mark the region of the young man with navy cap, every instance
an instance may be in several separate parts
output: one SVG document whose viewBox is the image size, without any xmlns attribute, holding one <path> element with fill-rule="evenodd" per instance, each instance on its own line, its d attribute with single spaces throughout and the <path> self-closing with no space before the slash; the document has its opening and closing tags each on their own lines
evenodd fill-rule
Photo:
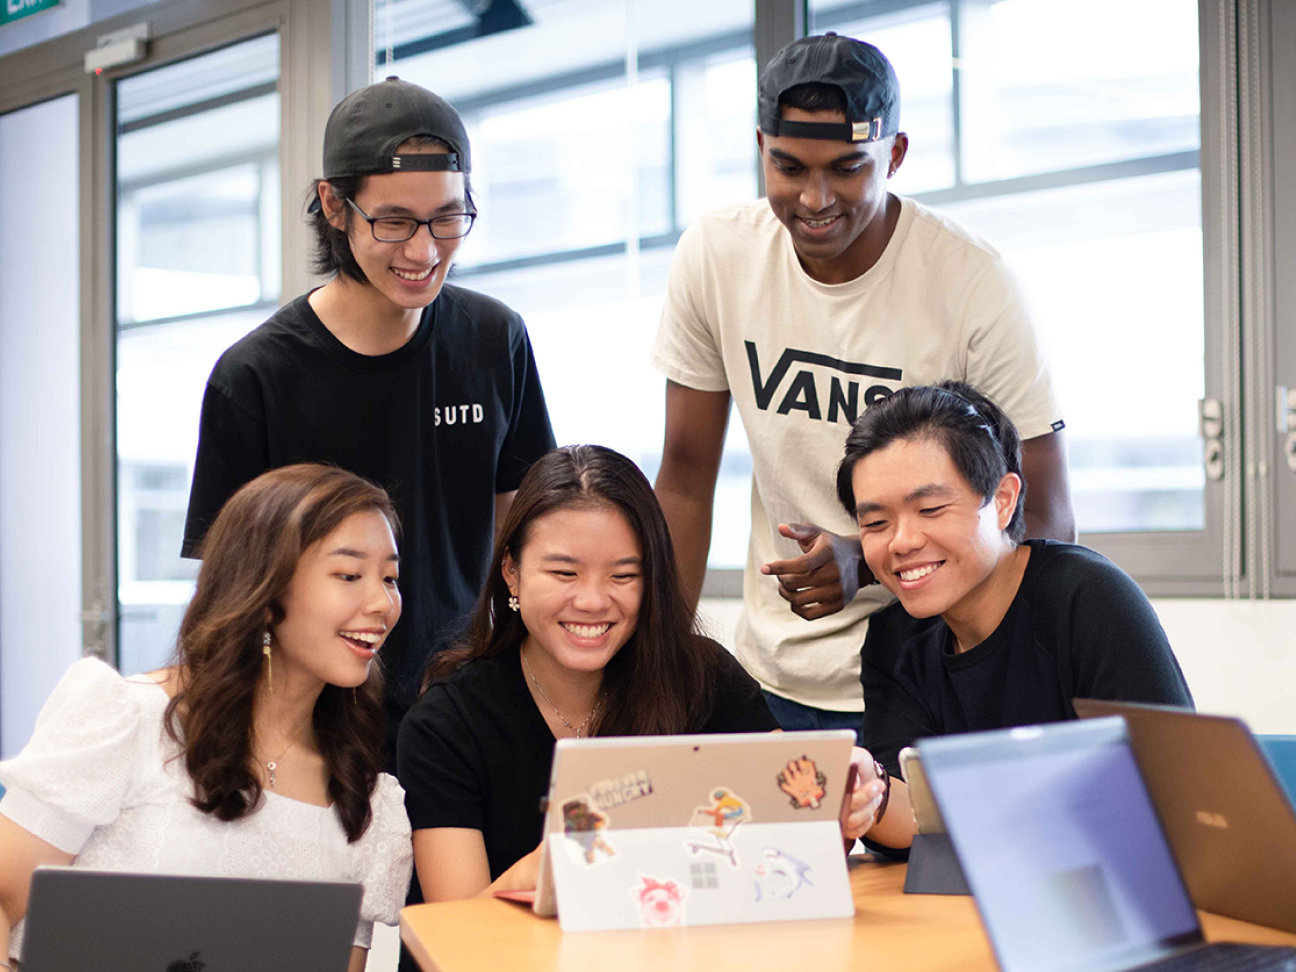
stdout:
<svg viewBox="0 0 1296 972">
<path fill-rule="evenodd" d="M 530 464 L 555 444 L 527 332 L 519 315 L 491 298 L 445 283 L 454 258 L 476 217 L 470 192 L 471 149 L 460 116 L 445 100 L 419 86 L 390 78 L 352 93 L 335 107 L 324 130 L 323 177 L 313 186 L 310 216 L 316 239 L 315 270 L 331 277 L 325 285 L 290 302 L 222 355 L 206 384 L 183 554 L 200 557 L 202 538 L 221 506 L 236 489 L 267 469 L 301 461 L 331 462 L 385 486 L 397 507 L 403 530 L 399 585 L 404 597 L 402 620 L 383 646 L 390 754 L 401 716 L 413 700 L 427 656 L 451 640 L 476 599 L 492 554 L 493 532 Z"/>
<path fill-rule="evenodd" d="M 757 135 L 768 199 L 707 214 L 683 234 L 673 258 L 665 307 L 651 360 L 668 377 L 665 443 L 657 485 L 687 582 L 699 594 L 707 558 L 714 492 L 732 398 L 752 446 L 752 525 L 736 644 L 738 657 L 763 686 L 776 717 L 789 729 L 860 726 L 859 654 L 869 615 L 891 599 L 861 564 L 857 528 L 835 503 L 832 473 L 852 422 L 864 408 L 901 387 L 957 378 L 974 384 L 1002 406 L 1023 433 L 1029 535 L 1075 540 L 1060 419 L 1043 355 L 1019 290 L 997 250 L 968 229 L 914 201 L 888 193 L 887 181 L 903 164 L 910 140 L 900 129 L 899 86 L 890 62 L 873 46 L 832 33 L 797 40 L 775 55 L 759 79 Z"/>
</svg>

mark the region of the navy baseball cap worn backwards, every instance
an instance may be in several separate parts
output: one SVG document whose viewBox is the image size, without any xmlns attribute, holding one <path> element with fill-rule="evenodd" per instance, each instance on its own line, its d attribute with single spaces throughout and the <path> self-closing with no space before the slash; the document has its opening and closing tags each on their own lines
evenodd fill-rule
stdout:
<svg viewBox="0 0 1296 972">
<path fill-rule="evenodd" d="M 471 168 L 468 137 L 459 115 L 448 102 L 425 88 L 393 77 L 351 93 L 334 108 L 326 124 L 323 149 L 324 179 L 373 175 L 402 171 L 447 171 L 468 173 Z M 399 145 L 414 136 L 432 136 L 450 147 L 449 153 L 396 154 Z"/>
<path fill-rule="evenodd" d="M 899 132 L 899 84 L 892 65 L 878 49 L 861 41 L 829 32 L 823 35 L 802 38 L 786 46 L 773 57 L 760 77 L 758 95 L 759 122 L 761 130 L 767 135 L 855 142 L 873 142 Z M 839 88 L 844 94 L 847 106 L 845 123 L 818 123 L 784 120 L 781 116 L 779 98 L 792 87 L 810 83 L 828 84 Z"/>
</svg>

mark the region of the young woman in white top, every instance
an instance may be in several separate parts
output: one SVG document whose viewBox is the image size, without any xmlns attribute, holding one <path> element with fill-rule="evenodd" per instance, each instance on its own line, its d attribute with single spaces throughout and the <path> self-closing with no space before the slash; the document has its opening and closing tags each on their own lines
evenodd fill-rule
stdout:
<svg viewBox="0 0 1296 972">
<path fill-rule="evenodd" d="M 382 676 L 373 659 L 400 614 L 394 510 L 384 490 L 338 468 L 302 464 L 270 471 L 240 489 L 225 505 L 206 535 L 196 593 L 183 618 L 173 667 L 127 679 L 97 660 L 84 659 L 71 667 L 43 709 L 29 745 L 0 769 L 0 946 L 11 963 L 19 954 L 32 870 L 41 863 L 175 874 L 357 881 L 366 886 L 349 970 L 363 969 L 374 920 L 395 923 L 409 883 L 412 849 L 402 789 L 382 771 Z"/>
</svg>

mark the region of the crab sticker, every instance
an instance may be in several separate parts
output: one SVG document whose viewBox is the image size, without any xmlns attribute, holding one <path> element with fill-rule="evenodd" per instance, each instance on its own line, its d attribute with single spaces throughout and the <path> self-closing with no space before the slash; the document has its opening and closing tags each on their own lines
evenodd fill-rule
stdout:
<svg viewBox="0 0 1296 972">
<path fill-rule="evenodd" d="M 639 872 L 639 884 L 629 889 L 629 894 L 639 905 L 641 922 L 644 927 L 676 927 L 683 924 L 684 912 L 684 901 L 688 891 L 673 880 L 662 880 Z"/>
<path fill-rule="evenodd" d="M 580 846 L 585 864 L 595 864 L 599 859 L 599 853 L 606 858 L 616 857 L 616 851 L 604 838 L 603 833 L 609 825 L 608 815 L 590 806 L 589 798 L 584 795 L 565 801 L 562 806 L 564 832 L 566 837 Z"/>
<path fill-rule="evenodd" d="M 761 858 L 753 870 L 756 901 L 791 898 L 802 886 L 813 884 L 807 876 L 812 867 L 805 862 L 776 848 L 767 847 L 762 850 Z"/>
<path fill-rule="evenodd" d="M 803 808 L 818 809 L 826 794 L 826 775 L 818 769 L 814 761 L 803 754 L 802 758 L 790 760 L 777 777 L 779 788 L 788 795 L 794 808 Z"/>
<path fill-rule="evenodd" d="M 727 859 L 732 867 L 738 868 L 739 864 L 736 849 L 732 841 L 732 837 L 737 827 L 751 819 L 751 810 L 747 802 L 727 787 L 719 786 L 711 789 L 708 805 L 695 807 L 690 825 L 705 832 L 710 839 L 686 842 L 685 846 L 694 855 L 701 853 L 710 853 Z"/>
</svg>

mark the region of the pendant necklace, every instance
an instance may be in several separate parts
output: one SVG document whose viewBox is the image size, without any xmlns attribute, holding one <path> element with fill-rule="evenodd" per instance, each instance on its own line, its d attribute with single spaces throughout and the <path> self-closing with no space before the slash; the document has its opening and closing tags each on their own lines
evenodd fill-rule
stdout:
<svg viewBox="0 0 1296 972">
<path fill-rule="evenodd" d="M 605 695 L 600 693 L 586 718 L 579 727 L 570 723 L 553 702 L 538 681 L 524 651 L 520 653 L 530 678 L 536 689 L 544 700 L 554 712 L 565 727 L 574 732 L 574 737 L 579 739 L 604 701 Z"/>
<path fill-rule="evenodd" d="M 268 773 L 268 784 L 272 789 L 276 788 L 277 782 L 277 762 L 283 758 L 286 754 L 298 741 L 304 732 L 306 727 L 304 724 L 284 749 L 278 756 L 264 764 Z"/>
</svg>

